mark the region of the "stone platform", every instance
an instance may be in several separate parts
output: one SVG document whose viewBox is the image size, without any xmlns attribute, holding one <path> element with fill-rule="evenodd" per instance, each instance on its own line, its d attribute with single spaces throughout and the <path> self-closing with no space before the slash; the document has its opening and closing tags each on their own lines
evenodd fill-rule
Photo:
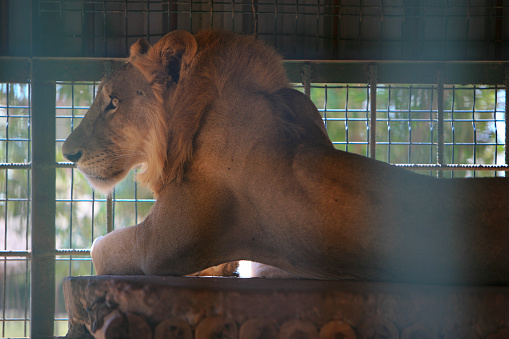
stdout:
<svg viewBox="0 0 509 339">
<path fill-rule="evenodd" d="M 440 338 L 474 338 L 509 339 L 509 287 L 432 286 L 380 283 L 323 281 L 309 280 L 281 280 L 189 277 L 109 276 L 68 277 L 64 283 L 65 298 L 71 326 L 67 338 L 78 339 L 92 338 L 191 339 L 227 338 L 232 339 L 287 339 L 390 338 L 415 339 Z"/>
</svg>

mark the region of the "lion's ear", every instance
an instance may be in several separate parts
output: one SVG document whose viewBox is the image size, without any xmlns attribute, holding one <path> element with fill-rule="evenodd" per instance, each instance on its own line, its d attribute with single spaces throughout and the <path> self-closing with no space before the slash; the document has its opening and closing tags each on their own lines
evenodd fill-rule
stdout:
<svg viewBox="0 0 509 339">
<path fill-rule="evenodd" d="M 157 53 L 157 57 L 160 58 L 161 63 L 166 72 L 170 76 L 172 81 L 177 82 L 184 76 L 188 68 L 192 62 L 197 52 L 197 41 L 191 33 L 184 31 L 174 31 L 167 34 L 153 46 L 151 53 Z"/>
<path fill-rule="evenodd" d="M 144 55 L 150 50 L 151 46 L 147 40 L 143 39 L 139 39 L 131 46 L 130 51 L 130 55 L 129 57 L 130 61 L 139 56 Z"/>
</svg>

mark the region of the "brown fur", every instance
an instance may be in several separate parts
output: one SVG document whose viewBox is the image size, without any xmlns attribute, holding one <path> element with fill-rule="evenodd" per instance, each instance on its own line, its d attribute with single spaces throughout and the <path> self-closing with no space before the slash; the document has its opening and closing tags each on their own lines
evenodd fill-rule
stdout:
<svg viewBox="0 0 509 339">
<path fill-rule="evenodd" d="M 140 40 L 131 47 L 130 62 L 141 70 L 151 84 L 160 104 L 161 115 L 168 115 L 168 124 L 179 133 L 172 133 L 165 138 L 162 134 L 156 142 L 163 143 L 168 148 L 167 157 L 147 164 L 151 171 L 141 175 L 139 179 L 158 193 L 163 186 L 173 180 L 182 178 L 186 164 L 191 160 L 193 152 L 193 142 L 209 103 L 217 97 L 221 97 L 230 89 L 235 87 L 271 93 L 287 86 L 287 79 L 281 66 L 279 56 L 260 42 L 251 37 L 241 37 L 232 33 L 203 32 L 197 35 L 196 40 L 189 39 L 190 33 L 179 31 L 168 34 L 142 56 L 139 51 L 145 51 L 145 40 Z M 174 61 L 181 65 L 179 77 L 182 81 L 176 90 L 171 85 L 175 80 L 167 76 L 169 64 Z M 152 182 L 153 178 L 162 178 L 161 182 L 156 183 Z M 228 61 L 242 59 L 243 63 L 232 63 Z M 250 69 L 243 68 L 244 63 L 250 64 Z M 189 95 L 190 91 L 201 95 Z M 166 42 L 171 39 L 172 45 Z M 160 162 L 165 164 L 162 168 Z M 158 170 L 162 172 L 155 174 Z"/>
<path fill-rule="evenodd" d="M 207 31 L 194 35 L 176 30 L 151 47 L 142 39 L 132 46 L 129 62 L 102 83 L 99 94 L 82 122 L 64 143 L 63 152 L 100 189 L 109 190 L 135 166 L 143 163 L 144 171 L 138 177 L 158 195 L 153 210 L 140 225 L 117 230 L 96 240 L 92 248 L 92 258 L 98 274 L 161 274 L 184 275 L 226 262 L 244 259 L 272 265 L 297 276 L 328 279 L 352 279 L 439 283 L 509 284 L 509 208 L 509 182 L 506 178 L 436 180 L 353 154 L 335 150 L 325 131 L 321 117 L 311 101 L 301 93 L 290 89 L 278 55 L 255 39 L 224 32 Z"/>
</svg>

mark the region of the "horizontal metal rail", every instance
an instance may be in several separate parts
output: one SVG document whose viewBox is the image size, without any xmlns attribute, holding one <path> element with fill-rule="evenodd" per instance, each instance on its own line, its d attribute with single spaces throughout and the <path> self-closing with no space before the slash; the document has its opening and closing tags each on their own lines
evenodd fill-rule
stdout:
<svg viewBox="0 0 509 339">
<path fill-rule="evenodd" d="M 31 163 L 0 163 L 0 169 L 31 169 L 32 166 Z"/>
<path fill-rule="evenodd" d="M 391 165 L 404 168 L 416 170 L 427 170 L 450 171 L 462 171 L 466 170 L 485 171 L 509 171 L 509 165 L 471 164 L 442 164 L 444 165 L 436 164 L 391 164 Z"/>
<path fill-rule="evenodd" d="M 432 164 L 400 164 L 392 163 L 391 165 L 399 167 L 403 167 L 411 169 L 455 170 L 465 170 L 488 171 L 509 171 L 509 165 L 485 164 L 448 164 L 444 165 Z M 0 163 L 0 169 L 31 169 L 31 164 L 29 163 L 23 164 L 13 163 Z M 76 165 L 72 163 L 57 163 L 51 168 L 76 168 Z M 392 142 L 391 145 L 433 145 L 433 143 L 418 143 Z M 367 142 L 349 142 L 349 144 L 367 144 Z M 467 145 L 471 146 L 474 144 L 464 143 L 456 143 L 453 145 Z M 114 199 L 117 201 L 132 201 L 128 199 Z M 377 142 L 378 145 L 384 145 L 390 143 L 384 142 Z M 481 144 L 484 146 L 495 145 L 497 144 Z M 445 143 L 445 145 L 450 145 L 450 143 Z M 151 199 L 147 199 L 148 202 Z"/>
<path fill-rule="evenodd" d="M 369 83 L 371 66 L 376 65 L 376 81 L 379 85 L 383 83 L 400 84 L 435 84 L 437 71 L 442 70 L 444 84 L 505 84 L 505 70 L 509 62 L 481 61 L 449 61 L 445 62 L 431 61 L 382 61 L 376 60 L 360 61 L 338 60 L 285 60 L 283 62 L 290 82 L 301 83 L 303 66 L 311 69 L 311 83 Z M 82 58 L 36 57 L 32 58 L 22 57 L 0 57 L 0 79 L 4 82 L 27 82 L 31 80 L 50 81 L 96 81 L 104 76 L 105 70 L 114 70 L 122 66 L 128 60 L 124 58 Z M 32 66 L 34 70 L 32 80 L 30 76 L 30 70 Z"/>
<path fill-rule="evenodd" d="M 45 255 L 45 254 L 53 256 L 90 256 L 90 249 L 55 249 L 57 250 L 43 251 L 42 250 L 41 255 Z M 24 250 L 14 250 L 12 251 L 0 251 L 0 258 L 4 257 L 5 258 L 9 258 L 18 257 L 30 259 L 32 256 L 32 252 Z"/>
</svg>

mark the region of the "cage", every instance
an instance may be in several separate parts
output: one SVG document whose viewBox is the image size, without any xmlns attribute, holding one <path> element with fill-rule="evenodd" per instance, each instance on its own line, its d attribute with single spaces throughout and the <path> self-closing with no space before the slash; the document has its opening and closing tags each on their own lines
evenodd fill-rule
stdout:
<svg viewBox="0 0 509 339">
<path fill-rule="evenodd" d="M 87 248 L 95 237 L 117 228 L 137 223 L 148 211 L 153 201 L 152 195 L 135 183 L 133 174 L 108 197 L 92 191 L 81 175 L 61 155 L 61 146 L 66 137 L 79 123 L 93 99 L 101 78 L 124 63 L 130 47 L 140 37 L 154 43 L 170 31 L 181 29 L 195 33 L 202 29 L 221 29 L 255 35 L 282 54 L 289 78 L 296 88 L 310 95 L 322 115 L 329 134 L 336 148 L 361 154 L 430 175 L 449 177 L 484 176 L 504 176 L 508 169 L 507 121 L 509 73 L 509 4 L 501 0 L 274 0 L 182 0 L 3 0 L 0 5 L 0 218 L 2 224 L 0 258 L 2 278 L 0 336 L 43 338 L 66 335 L 67 316 L 64 308 L 61 281 L 67 275 L 94 274 Z"/>
</svg>

